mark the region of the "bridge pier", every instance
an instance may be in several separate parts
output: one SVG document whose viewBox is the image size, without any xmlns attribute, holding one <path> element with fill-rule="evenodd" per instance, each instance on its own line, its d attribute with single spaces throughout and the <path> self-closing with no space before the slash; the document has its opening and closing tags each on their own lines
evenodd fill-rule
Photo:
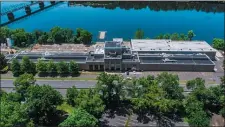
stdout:
<svg viewBox="0 0 225 127">
<path fill-rule="evenodd" d="M 31 14 L 31 10 L 30 6 L 26 6 L 28 7 L 25 7 L 25 11 L 27 15 L 30 15 Z"/>
<path fill-rule="evenodd" d="M 7 12 L 7 16 L 9 20 L 9 21 L 13 21 L 15 18 L 13 12 L 9 12 L 8 14 Z"/>
<path fill-rule="evenodd" d="M 44 2 L 39 2 L 39 5 L 40 9 L 44 9 L 44 5 L 45 7 Z"/>
</svg>

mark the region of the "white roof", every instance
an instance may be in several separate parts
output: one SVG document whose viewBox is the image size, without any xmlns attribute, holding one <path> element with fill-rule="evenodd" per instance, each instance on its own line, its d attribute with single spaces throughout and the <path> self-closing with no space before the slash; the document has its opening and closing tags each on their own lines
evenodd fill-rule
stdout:
<svg viewBox="0 0 225 127">
<path fill-rule="evenodd" d="M 174 51 L 217 51 L 211 47 L 207 42 L 203 41 L 174 41 L 163 39 L 131 39 L 132 49 L 134 51 L 171 51 L 169 50 Z"/>
</svg>

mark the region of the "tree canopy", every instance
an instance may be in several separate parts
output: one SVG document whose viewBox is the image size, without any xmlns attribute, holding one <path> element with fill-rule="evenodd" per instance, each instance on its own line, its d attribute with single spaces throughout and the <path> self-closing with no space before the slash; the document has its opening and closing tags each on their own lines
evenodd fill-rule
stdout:
<svg viewBox="0 0 225 127">
<path fill-rule="evenodd" d="M 135 34 L 134 38 L 137 39 L 143 39 L 144 37 L 144 31 L 140 29 L 138 29 L 135 33 Z"/>
<path fill-rule="evenodd" d="M 213 45 L 212 43 L 213 47 L 214 48 L 220 50 L 225 50 L 225 46 L 224 39 L 216 38 L 213 39 Z"/>
<path fill-rule="evenodd" d="M 98 121 L 94 116 L 90 114 L 86 111 L 80 108 L 76 108 L 78 109 L 74 109 L 73 111 L 66 120 L 65 120 L 58 126 L 72 126 L 87 127 L 97 127 L 98 123 Z"/>
</svg>

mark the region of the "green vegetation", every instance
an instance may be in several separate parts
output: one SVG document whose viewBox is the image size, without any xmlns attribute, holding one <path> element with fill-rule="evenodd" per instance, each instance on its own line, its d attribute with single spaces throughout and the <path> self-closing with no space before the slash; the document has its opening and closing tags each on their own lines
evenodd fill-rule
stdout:
<svg viewBox="0 0 225 127">
<path fill-rule="evenodd" d="M 150 10 L 159 11 L 163 11 L 176 10 L 174 11 L 181 10 L 193 10 L 207 12 L 224 12 L 224 2 L 220 1 L 203 1 L 187 1 L 189 2 L 183 1 L 182 2 L 176 1 L 137 1 L 133 2 L 129 1 L 77 1 L 74 3 L 84 5 L 84 6 L 99 7 L 109 9 L 116 9 L 118 6 L 118 8 L 127 10 L 132 9 L 138 10 L 140 9 L 149 8 Z M 71 0 L 70 2 L 72 2 Z"/>
<path fill-rule="evenodd" d="M 213 39 L 213 45 L 212 43 L 213 47 L 213 48 L 224 51 L 225 49 L 225 44 L 224 39 L 216 38 Z"/>
<path fill-rule="evenodd" d="M 0 70 L 1 70 L 7 66 L 7 64 L 4 54 L 1 53 L 0 56 Z"/>
<path fill-rule="evenodd" d="M 35 31 L 30 33 L 25 31 L 24 29 L 18 29 L 12 30 L 6 27 L 1 27 L 0 30 L 1 31 L 0 38 L 10 38 L 14 40 L 14 46 L 21 47 L 28 47 L 29 45 L 37 43 L 42 44 L 57 44 L 68 43 L 72 43 L 81 44 L 79 43 L 87 44 L 91 44 L 92 38 L 92 34 L 86 30 L 79 28 L 77 30 L 75 34 L 71 29 L 65 28 L 56 27 L 52 28 L 49 32 L 44 32 L 39 30 L 35 30 Z"/>
<path fill-rule="evenodd" d="M 131 114 L 138 114 L 138 120 L 143 121 L 143 120 L 152 116 L 156 119 L 157 125 L 162 126 L 166 126 L 165 119 L 170 121 L 176 118 L 184 118 L 192 126 L 208 127 L 212 112 L 224 116 L 224 106 L 225 97 L 223 93 L 225 89 L 224 78 L 221 78 L 221 85 L 208 88 L 205 87 L 205 81 L 200 78 L 192 79 L 194 80 L 187 81 L 187 87 L 193 91 L 186 96 L 183 95 L 183 89 L 179 85 L 179 80 L 178 76 L 164 72 L 155 77 L 150 75 L 149 76 L 136 79 L 126 79 L 119 75 L 114 75 L 103 73 L 100 74 L 97 79 L 97 83 L 95 89 L 78 90 L 75 86 L 67 90 L 65 98 L 57 91 L 48 85 L 35 85 L 35 80 L 32 74 L 26 74 L 20 75 L 14 82 L 16 92 L 8 93 L 1 90 L 0 92 L 2 113 L 1 111 L 1 120 L 0 125 L 9 126 L 88 126 L 96 126 L 100 125 L 100 119 L 104 113 L 114 113 L 118 112 L 124 114 L 124 113 L 130 115 L 125 125 L 128 126 L 131 118 Z"/>
<path fill-rule="evenodd" d="M 46 75 L 49 74 L 50 76 L 54 76 L 57 74 L 69 74 L 69 73 L 73 76 L 74 76 L 79 74 L 79 68 L 77 63 L 73 61 L 72 60 L 69 64 L 64 62 L 65 61 L 60 61 L 59 63 L 55 63 L 51 60 L 48 62 L 42 61 L 40 58 L 37 63 L 38 64 L 33 63 L 29 58 L 30 57 L 25 56 L 22 58 L 22 62 L 20 64 L 19 61 L 17 59 L 13 59 L 12 62 L 11 66 L 11 70 L 13 74 L 13 76 L 17 77 L 18 76 L 21 74 L 27 73 L 29 74 L 36 75 L 36 71 L 39 75 L 40 76 L 42 76 L 42 74 Z"/>
<path fill-rule="evenodd" d="M 182 33 L 181 34 L 175 33 L 171 34 L 167 33 L 165 34 L 161 34 L 155 37 L 155 39 L 165 39 L 178 40 L 187 41 L 188 40 L 192 40 L 192 39 L 195 35 L 193 31 L 194 30 L 189 30 L 191 31 L 188 31 L 187 35 L 186 35 Z"/>
<path fill-rule="evenodd" d="M 78 108 L 79 109 L 74 109 L 73 111 L 66 120 L 62 122 L 59 126 L 71 126 L 86 127 L 96 127 L 98 122 L 98 121 L 95 117 L 91 115 L 86 111 L 82 109 Z"/>
<path fill-rule="evenodd" d="M 135 33 L 135 34 L 134 38 L 137 39 L 143 39 L 144 37 L 144 31 L 140 29 L 138 29 Z"/>
</svg>

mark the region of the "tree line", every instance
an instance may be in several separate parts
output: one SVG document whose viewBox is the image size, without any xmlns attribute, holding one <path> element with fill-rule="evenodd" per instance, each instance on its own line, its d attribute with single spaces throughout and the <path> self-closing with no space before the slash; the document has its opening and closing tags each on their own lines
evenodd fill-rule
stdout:
<svg viewBox="0 0 225 127">
<path fill-rule="evenodd" d="M 70 75 L 75 76 L 79 74 L 79 69 L 78 64 L 74 61 L 70 61 L 69 63 L 63 62 L 65 61 L 61 61 L 58 63 L 54 63 L 53 60 L 48 60 L 50 61 L 46 62 L 40 59 L 38 59 L 38 61 L 36 64 L 32 61 L 30 60 L 28 56 L 24 56 L 21 62 L 18 61 L 18 59 L 13 58 L 11 65 L 11 70 L 13 74 L 13 76 L 17 77 L 22 74 L 26 73 L 34 75 L 36 75 L 38 72 L 39 76 L 40 76 L 48 74 L 51 76 L 54 76 L 58 74 L 63 75 L 68 74 L 72 74 Z"/>
<path fill-rule="evenodd" d="M 189 40 L 191 41 L 194 36 L 196 36 L 193 30 L 189 30 L 186 35 L 182 33 L 181 34 L 175 33 L 171 34 L 167 33 L 165 34 L 161 34 L 155 37 L 154 39 L 167 39 L 176 40 L 180 40 L 184 41 Z M 144 33 L 145 32 L 141 29 L 137 29 L 137 32 L 136 30 L 134 38 L 137 39 L 143 39 L 145 38 Z"/>
<path fill-rule="evenodd" d="M 100 126 L 100 118 L 106 113 L 113 116 L 120 110 L 120 113 L 129 115 L 136 114 L 138 115 L 138 121 L 143 122 L 146 118 L 155 120 L 158 126 L 167 126 L 173 123 L 166 123 L 167 120 L 174 121 L 178 120 L 178 118 L 186 118 L 190 126 L 194 126 L 205 127 L 209 126 L 209 123 L 212 113 L 220 114 L 225 118 L 225 106 L 223 102 L 225 101 L 224 91 L 225 91 L 224 77 L 221 78 L 221 85 L 208 88 L 205 87 L 205 82 L 203 79 L 199 78 L 194 79 L 187 82 L 186 85 L 188 89 L 193 91 L 184 97 L 183 88 L 179 86 L 179 80 L 178 75 L 171 74 L 164 72 L 155 77 L 150 75 L 146 77 L 127 79 L 120 75 L 113 75 L 105 73 L 101 73 L 97 78 L 97 83 L 94 89 L 85 89 L 79 90 L 74 86 L 71 88 L 67 89 L 66 96 L 65 98 L 57 91 L 48 85 L 41 85 L 35 84 L 35 80 L 32 74 L 24 74 L 19 76 L 14 82 L 16 92 L 6 93 L 1 90 L 0 96 L 1 98 L 1 119 L 0 126 L 27 126 L 31 127 L 36 126 L 79 126 L 83 127 L 90 126 Z M 67 113 L 64 111 L 58 109 L 57 107 L 65 103 L 71 107 L 72 111 Z"/>
<path fill-rule="evenodd" d="M 89 6 L 97 8 L 98 7 L 109 9 L 115 9 L 118 7 L 121 9 L 130 10 L 128 9 L 133 9 L 137 10 L 147 8 L 147 6 L 150 10 L 159 11 L 165 11 L 176 10 L 174 11 L 183 10 L 193 10 L 207 12 L 224 12 L 224 5 L 223 7 L 224 2 L 220 1 L 213 1 L 215 2 L 206 1 L 202 2 L 204 1 L 199 2 L 195 1 L 184 2 L 174 1 L 140 1 L 142 2 L 136 1 L 94 1 L 75 1 L 77 2 L 70 1 L 69 4 L 72 3 L 80 4 L 85 6 Z"/>
<path fill-rule="evenodd" d="M 27 32 L 23 29 L 14 29 L 12 30 L 6 27 L 1 27 L 0 30 L 1 31 L 0 36 L 1 43 L 5 43 L 6 39 L 5 41 L 6 38 L 11 38 L 14 42 L 14 46 L 21 47 L 28 47 L 29 45 L 37 43 L 42 44 L 55 44 L 70 43 L 81 44 L 79 43 L 87 44 L 91 44 L 92 40 L 92 34 L 86 30 L 79 28 L 77 28 L 75 34 L 73 30 L 66 28 L 61 28 L 57 26 L 58 27 L 53 27 L 49 32 L 45 32 L 40 30 L 36 30 L 33 32 Z"/>
</svg>

